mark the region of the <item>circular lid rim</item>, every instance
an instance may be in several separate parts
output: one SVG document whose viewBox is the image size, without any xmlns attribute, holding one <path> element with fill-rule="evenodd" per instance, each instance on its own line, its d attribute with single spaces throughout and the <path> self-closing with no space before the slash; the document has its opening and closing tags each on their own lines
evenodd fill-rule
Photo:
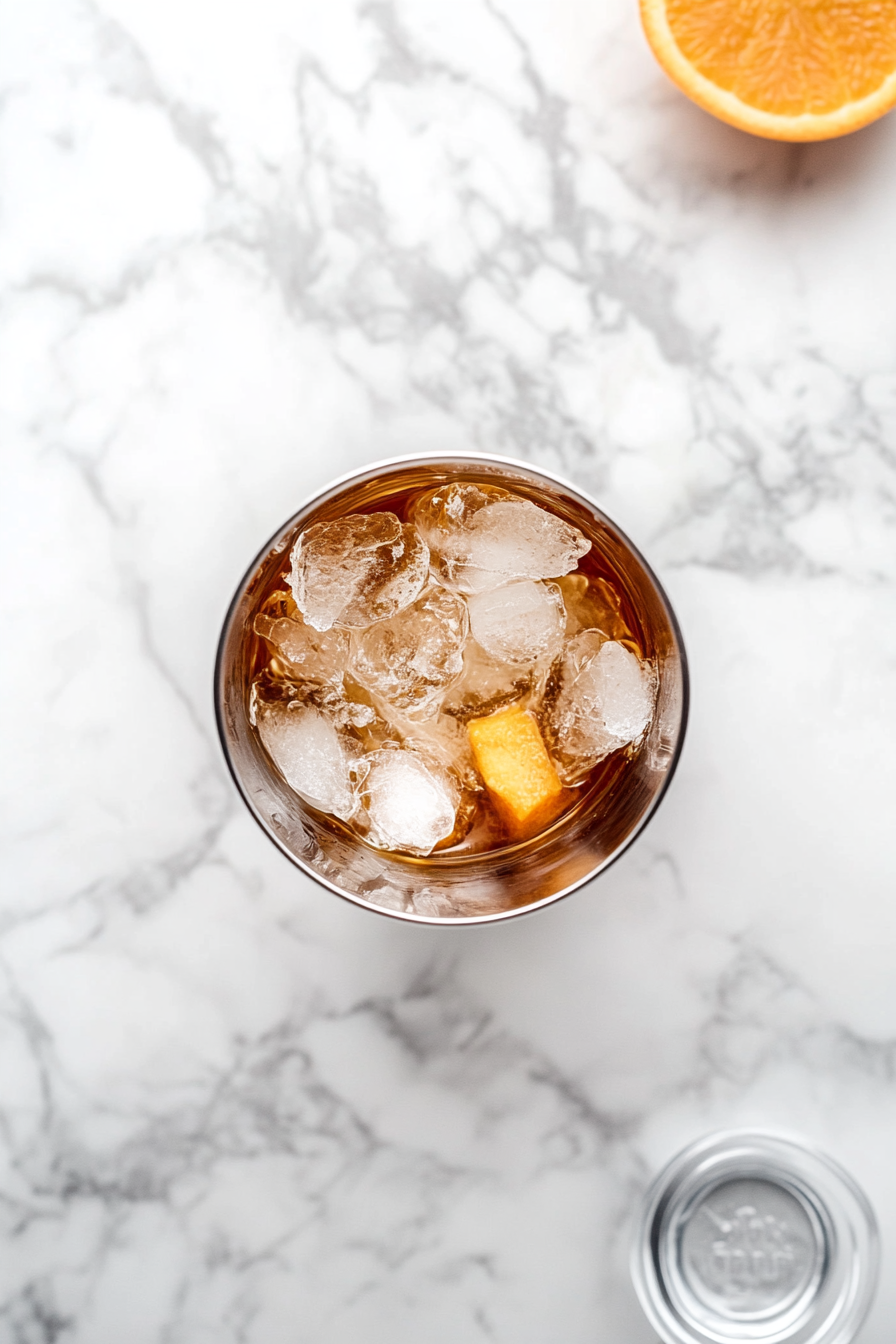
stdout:
<svg viewBox="0 0 896 1344">
<path fill-rule="evenodd" d="M 866 1316 L 876 1291 L 879 1269 L 879 1237 L 876 1218 L 868 1198 L 849 1173 L 823 1151 L 802 1139 L 773 1130 L 733 1129 L 706 1134 L 673 1156 L 652 1181 L 644 1196 L 631 1253 L 631 1275 L 642 1310 L 665 1344 L 715 1344 L 722 1338 L 679 1316 L 658 1268 L 657 1242 L 667 1210 L 674 1205 L 676 1192 L 699 1189 L 701 1168 L 707 1183 L 724 1166 L 723 1179 L 736 1179 L 744 1169 L 737 1166 L 738 1155 L 746 1165 L 746 1175 L 755 1176 L 778 1169 L 788 1184 L 804 1187 L 829 1214 L 833 1225 L 844 1224 L 850 1235 L 837 1237 L 833 1253 L 848 1257 L 842 1268 L 845 1290 L 836 1294 L 826 1318 L 813 1322 L 810 1335 L 803 1332 L 807 1317 L 788 1324 L 785 1331 L 754 1336 L 755 1344 L 772 1344 L 805 1338 L 806 1344 L 848 1344 Z"/>
</svg>

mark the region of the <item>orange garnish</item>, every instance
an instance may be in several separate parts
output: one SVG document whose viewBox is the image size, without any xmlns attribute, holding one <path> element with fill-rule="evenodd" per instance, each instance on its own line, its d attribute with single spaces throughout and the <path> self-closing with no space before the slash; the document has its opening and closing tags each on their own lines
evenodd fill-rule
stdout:
<svg viewBox="0 0 896 1344">
<path fill-rule="evenodd" d="M 652 49 L 668 75 L 695 102 L 724 121 L 763 137 L 789 141 L 809 141 L 835 137 L 854 131 L 886 113 L 896 102 L 896 0 L 640 0 L 644 27 Z"/>
<path fill-rule="evenodd" d="M 475 761 L 484 782 L 502 815 L 519 832 L 529 832 L 553 819 L 564 791 L 555 769 L 548 755 L 537 723 L 532 715 L 517 706 L 511 706 L 487 717 L 468 723 L 468 734 Z"/>
</svg>

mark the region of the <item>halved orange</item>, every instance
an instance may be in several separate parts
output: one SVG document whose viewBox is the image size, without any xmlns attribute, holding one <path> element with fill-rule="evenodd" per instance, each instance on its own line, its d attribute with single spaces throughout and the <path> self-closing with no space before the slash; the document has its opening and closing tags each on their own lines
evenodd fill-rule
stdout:
<svg viewBox="0 0 896 1344">
<path fill-rule="evenodd" d="M 668 75 L 695 102 L 724 121 L 758 135 L 786 141 L 808 141 L 836 137 L 858 129 L 886 113 L 896 102 L 896 0 L 640 0 L 643 24 L 652 49 Z"/>
</svg>

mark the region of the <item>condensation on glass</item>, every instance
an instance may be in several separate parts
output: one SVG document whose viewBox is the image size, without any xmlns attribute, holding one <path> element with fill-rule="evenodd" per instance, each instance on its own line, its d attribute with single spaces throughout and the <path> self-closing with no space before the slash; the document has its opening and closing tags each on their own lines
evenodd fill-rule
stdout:
<svg viewBox="0 0 896 1344">
<path fill-rule="evenodd" d="M 608 866 L 634 839 L 656 808 L 670 780 L 680 753 L 687 717 L 688 685 L 683 641 L 670 604 L 656 577 L 624 533 L 588 497 L 550 474 L 516 461 L 481 455 L 395 458 L 336 481 L 291 517 L 251 564 L 235 595 L 221 634 L 215 680 L 218 726 L 229 767 L 247 805 L 266 833 L 293 862 L 334 892 L 370 909 L 422 923 L 474 923 L 509 917 L 561 898 Z M 258 661 L 258 641 L 251 620 L 268 593 L 282 584 L 291 545 L 303 528 L 350 514 L 388 509 L 391 501 L 453 481 L 486 483 L 514 491 L 579 528 L 593 544 L 590 561 L 614 577 L 647 657 L 655 662 L 658 680 L 657 706 L 645 743 L 624 770 L 611 764 L 575 806 L 538 836 L 486 853 L 416 857 L 372 849 L 334 817 L 322 814 L 296 797 L 273 767 L 250 724 L 249 691 Z"/>
<path fill-rule="evenodd" d="M 709 1136 L 678 1155 L 662 1172 L 647 1193 L 632 1255 L 632 1275 L 643 1309 L 665 1344 L 741 1344 L 849 1344 L 869 1310 L 877 1282 L 878 1241 L 874 1216 L 865 1195 L 835 1162 L 805 1145 L 764 1133 L 735 1132 Z"/>
</svg>

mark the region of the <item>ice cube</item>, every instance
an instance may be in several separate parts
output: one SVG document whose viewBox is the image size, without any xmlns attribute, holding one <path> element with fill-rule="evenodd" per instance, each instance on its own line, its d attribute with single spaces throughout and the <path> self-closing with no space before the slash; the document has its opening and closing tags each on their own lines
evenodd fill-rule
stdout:
<svg viewBox="0 0 896 1344">
<path fill-rule="evenodd" d="M 351 759 L 336 725 L 323 710 L 307 705 L 287 705 L 280 703 L 266 705 L 258 718 L 258 730 L 263 745 L 287 783 L 301 798 L 323 811 L 347 820 L 356 809 L 357 803 L 351 783 Z"/>
<path fill-rule="evenodd" d="M 410 524 L 401 524 L 395 513 L 383 512 L 365 515 L 354 514 L 329 522 L 314 524 L 301 533 L 292 550 L 290 584 L 297 605 L 307 622 L 319 631 L 327 631 L 335 625 L 362 628 L 391 617 L 415 600 L 428 578 L 429 554 L 426 544 Z"/>
<path fill-rule="evenodd" d="M 655 700 L 656 678 L 651 664 L 640 659 L 620 642 L 606 640 L 601 631 L 589 629 L 581 632 L 567 645 L 561 667 L 559 691 L 546 716 L 545 725 L 550 751 L 562 780 L 568 784 L 576 781 L 612 752 L 640 738 L 650 723 Z"/>
<path fill-rule="evenodd" d="M 467 731 L 456 718 L 440 713 L 435 717 L 422 721 L 410 720 L 398 721 L 397 726 L 403 745 L 418 752 L 426 759 L 433 760 L 438 767 L 449 770 L 464 790 L 479 792 L 483 786 L 474 763 Z"/>
<path fill-rule="evenodd" d="M 619 642 L 611 641 L 604 644 L 593 661 L 579 678 L 579 684 L 589 701 L 599 708 L 605 727 L 622 742 L 630 742 L 639 739 L 651 721 L 655 698 L 655 679 L 651 665 L 643 662 L 629 649 Z"/>
<path fill-rule="evenodd" d="M 510 492 L 491 485 L 455 482 L 443 485 L 422 495 L 415 504 L 412 513 L 413 521 L 431 550 L 441 555 L 452 538 L 459 537 L 468 527 L 476 513 L 493 502 L 515 498 Z"/>
<path fill-rule="evenodd" d="M 398 745 L 417 755 L 440 777 L 447 775 L 452 796 L 456 798 L 456 811 L 452 842 L 456 843 L 465 837 L 475 819 L 478 795 L 482 793 L 483 784 L 475 765 L 466 728 L 456 719 L 442 713 L 423 719 L 387 706 L 388 739 L 365 748 L 369 752 L 375 746 L 384 746 L 391 751 Z"/>
<path fill-rule="evenodd" d="M 476 642 L 495 658 L 514 664 L 529 664 L 543 659 L 552 660 L 561 650 L 565 631 L 566 615 L 560 591 L 556 584 L 519 580 L 500 588 L 470 596 L 468 603 L 471 633 Z"/>
<path fill-rule="evenodd" d="M 579 530 L 547 510 L 518 495 L 493 486 L 453 483 L 429 492 L 418 500 L 413 512 L 414 522 L 430 549 L 436 571 L 446 585 L 464 593 L 484 592 L 516 578 L 543 579 L 570 573 L 592 545 Z"/>
<path fill-rule="evenodd" d="M 449 689 L 442 702 L 442 712 L 462 723 L 493 712 L 509 704 L 519 702 L 528 706 L 540 697 L 545 676 L 544 665 L 519 666 L 495 659 L 471 638 L 467 644 L 464 654 L 462 677 Z"/>
<path fill-rule="evenodd" d="M 422 856 L 429 855 L 439 842 L 448 838 L 454 830 L 458 798 L 454 783 L 447 771 L 443 771 L 414 751 L 402 748 L 391 750 L 387 748 L 372 753 L 364 760 L 369 769 L 360 790 L 369 828 L 366 838 L 377 847 Z"/>
<path fill-rule="evenodd" d="M 459 678 L 463 668 L 463 650 L 468 634 L 467 609 L 462 599 L 438 585 L 431 584 L 414 602 L 394 617 L 379 622 L 355 635 L 350 668 L 358 682 L 397 708 L 417 713 L 424 717 L 437 712 L 439 699 L 446 688 Z"/>
<path fill-rule="evenodd" d="M 350 637 L 346 630 L 336 629 L 321 632 L 306 623 L 297 611 L 294 616 L 272 616 L 262 612 L 255 616 L 254 630 L 271 644 L 286 664 L 284 673 L 295 680 L 308 680 L 341 687 L 348 658 Z"/>
<path fill-rule="evenodd" d="M 480 589 L 516 577 L 539 579 L 560 576 L 573 570 L 592 545 L 582 533 L 556 516 L 524 499 L 497 500 L 474 516 L 469 529 L 471 543 L 469 561 L 470 569 L 481 571 L 476 581 Z"/>
<path fill-rule="evenodd" d="M 282 705 L 297 710 L 303 707 L 310 707 L 321 711 L 339 728 L 361 729 L 373 725 L 380 730 L 385 730 L 375 709 L 364 697 L 367 693 L 358 685 L 347 686 L 340 677 L 312 676 L 295 668 L 283 658 L 274 657 L 253 681 L 250 696 L 250 721 L 255 725 L 258 712 L 268 705 Z"/>
</svg>

